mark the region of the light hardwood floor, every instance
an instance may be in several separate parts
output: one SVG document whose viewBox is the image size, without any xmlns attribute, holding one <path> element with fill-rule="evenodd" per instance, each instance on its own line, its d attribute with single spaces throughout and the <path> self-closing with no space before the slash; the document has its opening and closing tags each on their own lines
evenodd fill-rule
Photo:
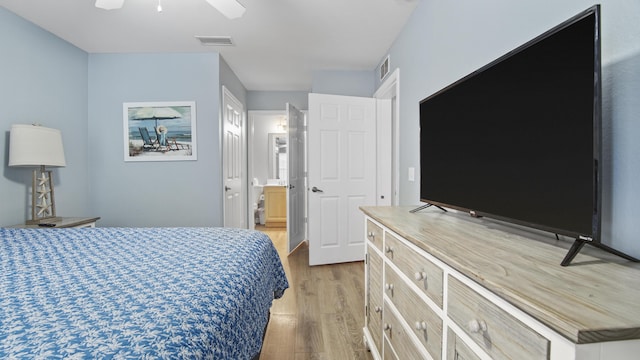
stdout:
<svg viewBox="0 0 640 360">
<path fill-rule="evenodd" d="M 290 285 L 282 298 L 274 301 L 260 360 L 291 360 L 314 359 L 323 360 L 372 359 L 363 342 L 362 329 L 364 322 L 364 264 L 360 262 L 310 267 L 308 263 L 308 246 L 302 245 L 288 256 L 286 249 L 286 231 L 279 229 L 272 229 L 261 227 L 259 230 L 267 234 L 272 240 L 282 260 Z"/>
</svg>

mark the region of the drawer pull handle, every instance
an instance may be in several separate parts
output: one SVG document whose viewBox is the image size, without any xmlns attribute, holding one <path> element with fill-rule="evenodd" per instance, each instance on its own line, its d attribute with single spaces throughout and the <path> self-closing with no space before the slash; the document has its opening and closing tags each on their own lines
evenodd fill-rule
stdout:
<svg viewBox="0 0 640 360">
<path fill-rule="evenodd" d="M 376 313 L 380 313 L 382 310 L 383 309 L 379 306 L 376 306 L 374 310 L 375 310 Z"/>
<path fill-rule="evenodd" d="M 415 330 L 420 331 L 426 331 L 427 329 L 427 323 L 424 321 L 416 321 L 414 325 Z"/>
<path fill-rule="evenodd" d="M 480 320 L 480 321 L 474 319 L 469 322 L 468 327 L 469 331 L 472 333 L 476 333 L 485 332 L 487 329 L 487 325 L 485 321 L 484 320 Z"/>
<path fill-rule="evenodd" d="M 368 237 L 373 239 L 375 238 L 375 234 L 373 232 L 369 232 L 368 235 Z"/>
<path fill-rule="evenodd" d="M 389 246 L 386 247 L 386 252 L 389 253 L 393 253 L 394 250 L 393 247 Z"/>
<path fill-rule="evenodd" d="M 414 278 L 416 281 L 420 281 L 423 280 L 427 278 L 427 273 L 425 272 L 417 272 L 414 274 Z"/>
<path fill-rule="evenodd" d="M 389 332 L 392 328 L 390 324 L 385 324 L 384 327 L 385 332 L 387 330 L 389 330 Z"/>
<path fill-rule="evenodd" d="M 387 283 L 385 286 L 385 289 L 389 291 L 393 291 L 394 287 L 395 286 L 391 283 Z"/>
</svg>

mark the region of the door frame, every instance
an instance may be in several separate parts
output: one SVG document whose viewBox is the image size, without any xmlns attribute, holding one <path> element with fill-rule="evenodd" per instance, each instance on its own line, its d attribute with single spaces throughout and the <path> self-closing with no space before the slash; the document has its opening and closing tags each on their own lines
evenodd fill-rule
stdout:
<svg viewBox="0 0 640 360">
<path fill-rule="evenodd" d="M 373 98 L 380 99 L 392 99 L 392 114 L 391 122 L 392 134 L 391 138 L 392 162 L 392 198 L 391 203 L 395 206 L 399 206 L 399 178 L 400 174 L 399 163 L 399 120 L 400 116 L 399 112 L 400 106 L 400 69 L 396 68 L 393 72 L 389 74 L 385 80 L 374 93 Z M 394 104 L 393 101 L 394 97 L 396 102 Z"/>
<path fill-rule="evenodd" d="M 248 110 L 247 134 L 247 156 L 248 160 L 247 165 L 247 170 L 248 188 L 253 189 L 253 183 L 254 173 L 253 169 L 254 163 L 253 155 L 255 136 L 255 122 L 257 117 L 266 116 L 286 116 L 286 110 Z M 247 216 L 249 220 L 248 225 L 248 229 L 255 229 L 253 202 L 252 196 L 247 196 Z"/>
<path fill-rule="evenodd" d="M 254 160 L 253 156 L 254 146 L 256 136 L 255 131 L 255 122 L 257 117 L 268 116 L 287 116 L 285 108 L 282 110 L 248 110 L 247 135 L 247 156 L 248 158 L 247 173 L 249 192 L 253 190 L 254 166 Z M 304 210 L 305 225 L 303 230 L 304 236 L 303 243 L 308 242 L 308 194 L 306 190 L 308 178 L 307 167 L 308 169 L 307 152 L 307 143 L 306 138 L 307 134 L 308 110 L 297 109 L 304 115 L 304 141 L 303 158 L 305 191 L 303 191 L 304 195 L 304 201 L 305 205 Z M 255 229 L 253 203 L 252 196 L 247 196 L 247 214 L 249 221 L 248 229 Z M 288 129 L 281 132 L 288 132 Z M 286 247 L 289 248 L 289 243 Z"/>
</svg>

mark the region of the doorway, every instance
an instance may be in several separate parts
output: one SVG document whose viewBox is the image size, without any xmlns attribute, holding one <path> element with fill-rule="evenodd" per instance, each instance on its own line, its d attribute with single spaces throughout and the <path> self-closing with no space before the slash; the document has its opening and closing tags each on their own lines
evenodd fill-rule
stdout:
<svg viewBox="0 0 640 360">
<path fill-rule="evenodd" d="M 249 209 L 248 218 L 253 220 L 249 222 L 249 229 L 254 229 L 258 226 L 266 226 L 265 209 L 265 186 L 283 187 L 287 185 L 288 157 L 287 130 L 286 111 L 260 111 L 250 110 L 249 113 L 248 166 L 249 188 Z M 283 222 L 282 230 L 286 230 L 286 209 Z M 272 193 L 273 199 L 277 200 L 281 195 Z"/>
</svg>

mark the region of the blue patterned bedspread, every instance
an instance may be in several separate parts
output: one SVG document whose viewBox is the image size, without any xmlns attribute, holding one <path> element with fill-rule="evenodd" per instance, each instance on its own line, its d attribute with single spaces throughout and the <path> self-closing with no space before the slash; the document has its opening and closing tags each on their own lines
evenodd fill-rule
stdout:
<svg viewBox="0 0 640 360">
<path fill-rule="evenodd" d="M 279 257 L 269 238 L 260 232 L 222 228 L 94 228 L 72 229 L 14 229 L 0 228 L 0 358 L 5 359 L 101 359 L 250 359 L 260 350 L 263 333 L 273 299 L 281 297 L 288 284 Z"/>
</svg>

